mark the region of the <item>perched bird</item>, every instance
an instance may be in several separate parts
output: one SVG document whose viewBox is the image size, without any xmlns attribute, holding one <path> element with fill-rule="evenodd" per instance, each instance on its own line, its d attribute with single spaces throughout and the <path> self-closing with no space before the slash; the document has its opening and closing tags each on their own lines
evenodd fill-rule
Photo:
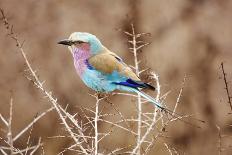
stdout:
<svg viewBox="0 0 232 155">
<path fill-rule="evenodd" d="M 142 91 L 141 92 L 141 88 L 147 88 L 153 90 L 156 88 L 146 83 L 141 81 L 139 78 L 132 70 L 120 57 L 106 48 L 95 35 L 89 33 L 83 32 L 75 32 L 70 35 L 70 38 L 59 41 L 58 44 L 67 45 L 73 56 L 75 69 L 78 74 L 84 83 L 90 88 L 98 92 L 111 92 L 115 90 L 119 90 L 137 93 L 145 98 L 161 109 L 166 109 L 160 105 L 160 103 L 150 96 Z"/>
<path fill-rule="evenodd" d="M 106 48 L 95 35 L 89 33 L 83 32 L 75 32 L 70 35 L 69 39 L 65 39 L 58 42 L 60 44 L 67 45 L 73 56 L 75 69 L 82 80 L 88 87 L 98 92 L 111 92 L 115 90 L 120 90 L 124 91 L 133 92 L 139 94 L 145 98 L 159 108 L 179 120 L 187 124 L 195 127 L 200 128 L 200 127 L 181 119 L 183 116 L 172 111 L 164 107 L 157 101 L 153 98 L 141 90 L 143 88 L 147 88 L 153 90 L 156 88 L 146 83 L 141 81 L 138 77 L 127 64 L 125 64 L 121 58 Z M 204 121 L 195 118 L 191 118 L 193 119 L 204 123 Z"/>
</svg>

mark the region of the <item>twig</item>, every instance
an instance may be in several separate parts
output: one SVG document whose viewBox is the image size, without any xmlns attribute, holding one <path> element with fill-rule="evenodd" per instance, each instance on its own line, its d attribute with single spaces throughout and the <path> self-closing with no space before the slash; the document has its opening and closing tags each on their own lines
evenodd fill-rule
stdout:
<svg viewBox="0 0 232 155">
<path fill-rule="evenodd" d="M 179 94 L 177 98 L 176 103 L 172 114 L 173 116 L 176 111 L 178 104 L 179 106 L 180 98 L 181 98 L 184 87 L 186 79 L 186 76 L 184 76 L 184 77 L 181 88 L 179 92 Z"/>
<path fill-rule="evenodd" d="M 95 132 L 94 145 L 95 143 L 94 147 L 95 145 L 94 150 L 94 154 L 97 155 L 98 155 L 98 119 L 99 115 L 98 117 L 99 113 L 99 101 L 100 101 L 98 96 L 96 96 L 95 112 L 94 125 Z"/>
<path fill-rule="evenodd" d="M 229 91 L 228 82 L 226 78 L 226 73 L 224 69 L 224 65 L 222 61 L 221 63 L 221 67 L 223 75 L 224 82 L 227 95 L 228 98 L 228 102 L 230 106 L 230 107 L 232 111 L 232 105 L 231 100 L 232 96 L 231 98 Z"/>
<path fill-rule="evenodd" d="M 49 112 L 55 109 L 53 108 L 55 107 L 52 107 L 48 109 L 42 113 L 38 116 L 34 118 L 32 122 L 31 122 L 22 130 L 13 138 L 13 141 L 15 141 L 20 137 L 34 124 L 41 118 Z"/>
<path fill-rule="evenodd" d="M 38 144 L 37 144 L 30 154 L 31 155 L 33 155 L 38 149 L 41 145 L 41 138 L 39 138 Z"/>
<path fill-rule="evenodd" d="M 126 124 L 127 128 L 131 130 L 132 132 L 132 129 L 122 114 L 115 106 L 114 103 L 110 102 L 107 98 L 105 101 L 110 104 L 113 108 L 119 115 L 125 124 Z"/>
<path fill-rule="evenodd" d="M 218 154 L 221 155 L 222 149 L 222 139 L 221 130 L 220 126 L 216 125 L 216 126 L 218 130 Z"/>
<path fill-rule="evenodd" d="M 8 123 L 6 119 L 0 114 L 0 118 L 7 127 L 8 125 Z"/>
<path fill-rule="evenodd" d="M 137 137 L 137 133 L 122 126 L 110 121 L 103 119 L 99 118 L 98 121 L 101 121 L 112 125 L 124 130 L 128 132 L 129 133 L 133 134 L 131 135 L 136 135 Z"/>
<path fill-rule="evenodd" d="M 8 131 L 7 135 L 8 143 L 10 146 L 10 154 L 13 155 L 14 151 L 13 147 L 13 143 L 12 132 L 12 127 L 11 129 L 12 125 L 12 118 L 13 104 L 13 100 L 11 97 L 10 102 L 10 114 L 8 124 Z"/>
<path fill-rule="evenodd" d="M 164 144 L 168 151 L 170 155 L 172 155 L 172 152 L 168 145 L 165 143 Z"/>
<path fill-rule="evenodd" d="M 6 152 L 10 152 L 11 155 L 16 154 L 26 155 L 30 150 L 31 154 L 31 155 L 35 153 L 41 145 L 41 141 L 39 140 L 38 144 L 35 146 L 30 146 L 29 142 L 30 140 L 31 133 L 32 129 L 30 132 L 29 137 L 27 143 L 27 147 L 24 149 L 19 149 L 14 147 L 14 139 L 12 133 L 12 125 L 13 105 L 13 100 L 11 97 L 10 102 L 10 110 L 9 121 L 7 123 L 8 132 L 7 133 L 7 140 L 4 140 L 3 138 L 3 142 L 4 142 L 8 145 L 6 146 L 0 146 L 0 152 L 5 155 L 5 154 L 9 154 Z M 31 122 L 27 127 L 22 130 L 24 132 L 19 132 L 22 133 L 18 135 L 18 137 L 22 136 L 25 131 L 26 131 L 25 129 L 29 130 L 27 128 L 31 126 Z M 5 119 L 2 117 L 3 120 L 7 120 Z M 0 139 L 2 139 L 1 137 Z"/>
<path fill-rule="evenodd" d="M 135 154 L 139 148 L 146 139 L 149 134 L 153 129 L 154 125 L 163 117 L 161 115 L 157 120 L 157 117 L 158 111 L 156 107 L 155 108 L 153 113 L 153 117 L 152 121 L 148 127 L 145 133 L 141 138 L 139 142 L 133 150 L 132 154 Z M 159 79 L 158 76 L 154 73 L 152 73 L 152 74 L 156 81 L 156 84 L 158 92 L 156 98 L 157 102 L 159 100 L 160 92 L 159 88 L 160 89 Z"/>
<path fill-rule="evenodd" d="M 142 121 L 141 123 L 142 117 L 142 109 L 141 96 L 139 93 L 137 96 L 137 100 L 138 116 L 138 120 L 137 135 L 138 133 L 137 139 L 137 143 L 136 147 L 138 147 L 138 149 L 136 151 L 138 150 L 138 154 L 140 154 L 140 145 L 141 133 L 141 129 Z M 135 67 L 134 65 L 136 75 L 139 77 L 139 67 L 137 53 L 137 43 L 135 31 L 134 26 L 135 25 L 131 24 L 132 34 L 132 46 L 134 57 L 134 63 Z"/>
<path fill-rule="evenodd" d="M 147 154 L 154 145 L 155 141 L 156 139 L 157 141 L 157 139 L 160 135 L 162 133 L 158 132 L 156 136 L 152 138 L 152 139 L 145 150 L 145 153 L 144 151 L 143 155 Z"/>
<path fill-rule="evenodd" d="M 147 116 L 143 114 L 142 107 L 142 103 L 143 103 L 147 102 L 146 98 L 145 101 L 139 94 L 136 96 L 137 100 L 137 120 L 136 118 L 137 124 L 137 137 L 136 144 L 134 148 L 131 153 L 132 154 L 141 154 L 141 151 L 142 145 L 146 140 L 146 139 L 150 132 L 151 133 L 153 127 L 158 120 L 157 121 L 157 116 L 158 112 L 156 106 L 155 108 L 153 114 L 152 112 L 153 117 L 151 119 L 149 118 L 151 122 L 147 124 L 145 122 L 145 126 L 141 123 L 144 122 L 142 116 Z M 150 35 L 149 33 L 137 33 L 136 34 L 135 29 L 133 24 L 131 24 L 131 32 L 123 32 L 129 37 L 132 39 L 127 41 L 133 46 L 129 48 L 133 54 L 134 58 L 134 66 L 131 66 L 135 71 L 136 74 L 139 78 L 141 73 L 147 70 L 147 69 L 140 71 L 140 67 L 139 66 L 140 62 L 138 59 L 138 52 L 144 47 L 151 44 L 137 39 L 143 36 Z M 158 93 L 157 92 L 156 100 L 158 101 L 160 97 L 160 86 L 158 81 L 158 77 L 155 73 L 154 76 L 153 74 L 154 78 L 156 81 Z M 144 134 L 142 134 L 142 128 L 145 128 L 145 130 Z M 128 94 L 124 94 L 122 95 L 126 95 Z"/>
</svg>

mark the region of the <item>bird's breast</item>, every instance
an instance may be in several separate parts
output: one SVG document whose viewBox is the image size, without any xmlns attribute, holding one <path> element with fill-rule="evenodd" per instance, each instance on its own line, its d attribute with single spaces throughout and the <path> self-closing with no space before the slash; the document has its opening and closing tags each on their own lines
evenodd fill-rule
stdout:
<svg viewBox="0 0 232 155">
<path fill-rule="evenodd" d="M 79 76 L 82 76 L 85 71 L 87 68 L 87 66 L 84 60 L 76 60 L 78 61 L 74 61 L 74 65 L 77 72 Z"/>
<path fill-rule="evenodd" d="M 74 60 L 74 65 L 76 70 L 80 77 L 81 76 L 82 76 L 85 71 L 87 68 L 88 67 L 86 63 L 87 60 L 90 56 L 90 51 L 76 48 L 75 50 L 74 48 L 74 52 L 73 56 Z"/>
</svg>

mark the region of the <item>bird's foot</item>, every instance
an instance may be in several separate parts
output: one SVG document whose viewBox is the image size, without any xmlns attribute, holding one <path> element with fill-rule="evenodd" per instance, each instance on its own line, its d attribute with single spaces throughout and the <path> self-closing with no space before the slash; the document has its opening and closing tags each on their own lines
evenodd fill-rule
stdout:
<svg viewBox="0 0 232 155">
<path fill-rule="evenodd" d="M 94 95 L 99 99 L 107 98 L 109 95 L 105 93 L 99 92 L 98 92 Z"/>
</svg>

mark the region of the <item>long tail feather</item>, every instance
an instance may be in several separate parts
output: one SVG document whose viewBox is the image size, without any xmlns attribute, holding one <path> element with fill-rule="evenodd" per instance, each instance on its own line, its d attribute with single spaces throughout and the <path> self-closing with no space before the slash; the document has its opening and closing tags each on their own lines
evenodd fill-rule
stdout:
<svg viewBox="0 0 232 155">
<path fill-rule="evenodd" d="M 152 97 L 145 93 L 137 89 L 134 90 L 134 91 L 139 94 L 143 97 L 146 98 L 146 99 L 154 104 L 156 105 L 154 106 L 156 106 L 162 110 L 165 109 L 161 104 Z"/>
<path fill-rule="evenodd" d="M 187 124 L 195 127 L 200 128 L 199 126 L 193 124 L 182 119 L 180 119 L 184 117 L 183 116 L 167 108 L 166 108 L 163 106 L 157 101 L 152 97 L 145 93 L 137 89 L 134 89 L 134 93 L 135 92 L 139 94 L 143 97 L 145 98 L 156 106 L 162 110 L 160 111 L 164 111 L 175 118 Z M 199 119 L 193 118 L 191 118 L 202 123 L 205 123 L 205 121 Z"/>
</svg>

